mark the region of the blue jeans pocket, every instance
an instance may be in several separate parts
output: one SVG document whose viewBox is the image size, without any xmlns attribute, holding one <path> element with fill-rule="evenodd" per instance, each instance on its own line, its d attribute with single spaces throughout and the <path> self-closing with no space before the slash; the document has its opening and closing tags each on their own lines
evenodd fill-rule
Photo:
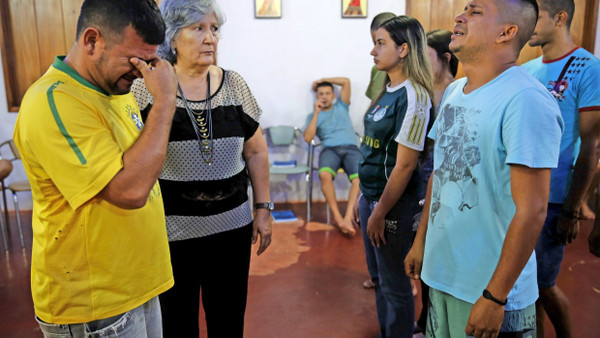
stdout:
<svg viewBox="0 0 600 338">
<path fill-rule="evenodd" d="M 60 324 L 55 324 L 47 323 L 42 320 L 35 315 L 35 319 L 40 327 L 45 338 L 68 338 L 72 337 L 68 325 Z"/>
<path fill-rule="evenodd" d="M 85 324 L 86 337 L 94 338 L 97 337 L 118 337 L 123 335 L 130 325 L 128 325 L 132 318 L 131 312 L 127 312 L 122 315 L 112 317 L 91 322 Z"/>
</svg>

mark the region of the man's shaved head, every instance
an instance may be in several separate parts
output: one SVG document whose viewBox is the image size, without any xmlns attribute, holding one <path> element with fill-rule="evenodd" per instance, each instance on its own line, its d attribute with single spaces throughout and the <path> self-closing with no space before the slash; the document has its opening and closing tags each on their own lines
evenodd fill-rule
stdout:
<svg viewBox="0 0 600 338">
<path fill-rule="evenodd" d="M 518 48 L 520 51 L 529 40 L 534 31 L 536 25 L 539 12 L 539 8 L 536 0 L 496 0 L 496 5 L 500 10 L 501 22 L 518 25 L 519 29 L 516 37 L 517 39 Z"/>
</svg>

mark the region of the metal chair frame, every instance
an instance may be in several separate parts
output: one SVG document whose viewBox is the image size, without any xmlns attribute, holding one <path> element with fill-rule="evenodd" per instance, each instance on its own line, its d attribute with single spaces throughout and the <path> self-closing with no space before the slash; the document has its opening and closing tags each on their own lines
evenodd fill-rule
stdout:
<svg viewBox="0 0 600 338">
<path fill-rule="evenodd" d="M 7 228 L 9 223 L 8 211 L 6 199 L 6 190 L 11 190 L 13 201 L 17 220 L 17 224 L 20 238 L 21 246 L 25 248 L 22 225 L 20 214 L 19 203 L 17 195 L 17 192 L 27 191 L 31 191 L 31 187 L 28 180 L 21 180 L 12 182 L 6 185 L 2 179 L 2 190 L 4 209 L 5 223 Z M 13 139 L 0 143 L 0 155 L 4 158 L 14 162 L 21 159 L 20 154 L 13 140 Z M 2 150 L 7 148 L 10 149 L 10 157 L 6 156 L 6 152 L 2 152 Z M 8 250 L 7 241 L 5 237 L 4 239 L 5 249 Z M 3 231 L 3 236 L 5 236 L 5 231 Z"/>
<path fill-rule="evenodd" d="M 311 218 L 312 188 L 313 164 L 313 158 L 314 148 L 316 143 L 313 141 L 307 144 L 303 139 L 303 133 L 299 128 L 292 126 L 280 125 L 264 128 L 264 134 L 269 148 L 293 147 L 304 148 L 306 145 L 306 165 L 302 164 L 297 164 L 292 168 L 284 168 L 288 170 L 283 170 L 270 164 L 270 175 L 280 175 L 305 174 L 306 190 L 306 221 L 309 222 Z M 298 140 L 302 140 L 300 143 Z"/>
</svg>

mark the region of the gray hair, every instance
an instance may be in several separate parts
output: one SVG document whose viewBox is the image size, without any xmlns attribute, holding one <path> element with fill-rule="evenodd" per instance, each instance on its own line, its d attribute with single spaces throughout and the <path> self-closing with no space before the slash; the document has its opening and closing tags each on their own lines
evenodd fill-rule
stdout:
<svg viewBox="0 0 600 338">
<path fill-rule="evenodd" d="M 206 15 L 215 14 L 219 27 L 225 23 L 225 17 L 221 10 L 214 0 L 163 0 L 159 7 L 166 25 L 165 39 L 158 49 L 158 55 L 173 64 L 177 62 L 177 57 L 176 52 L 172 45 L 172 43 L 179 34 L 183 28 L 193 24 L 203 19 Z"/>
</svg>

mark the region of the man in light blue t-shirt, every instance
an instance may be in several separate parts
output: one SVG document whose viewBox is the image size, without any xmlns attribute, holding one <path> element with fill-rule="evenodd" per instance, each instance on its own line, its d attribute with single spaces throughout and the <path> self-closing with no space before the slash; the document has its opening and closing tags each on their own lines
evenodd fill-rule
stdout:
<svg viewBox="0 0 600 338">
<path fill-rule="evenodd" d="M 538 15 L 538 6 L 534 0 L 479 0 L 468 3 L 464 12 L 457 17 L 450 47 L 463 65 L 466 77 L 455 81 L 446 90 L 437 119 L 429 135 L 434 141 L 434 171 L 430 178 L 423 216 L 413 246 L 405 261 L 406 273 L 414 279 L 422 278 L 430 287 L 430 309 L 426 335 L 439 337 L 478 336 L 495 336 L 500 332 L 535 338 L 535 301 L 538 297 L 535 262 L 533 251 L 544 221 L 548 198 L 551 167 L 556 167 L 563 124 L 557 104 L 540 83 L 515 64 L 519 53 L 533 32 Z"/>
<path fill-rule="evenodd" d="M 530 46 L 541 46 L 543 55 L 523 65 L 528 72 L 542 83 L 558 102 L 565 125 L 565 132 L 562 137 L 558 167 L 552 170 L 547 217 L 535 250 L 537 260 L 538 282 L 540 297 L 537 303 L 538 330 L 543 330 L 546 311 L 558 337 L 572 337 L 568 300 L 556 283 L 566 244 L 571 242 L 577 235 L 579 228 L 579 221 L 583 218 L 582 207 L 586 202 L 585 197 L 592 180 L 599 158 L 595 148 L 600 140 L 600 60 L 587 51 L 575 45 L 571 39 L 569 31 L 575 8 L 574 0 L 539 0 L 540 14 L 534 34 L 529 42 Z"/>
<path fill-rule="evenodd" d="M 319 157 L 319 175 L 321 182 L 321 188 L 332 213 L 335 223 L 343 234 L 352 236 L 356 233 L 352 222 L 353 210 L 359 191 L 358 165 L 362 158 L 361 154 L 357 146 L 358 140 L 349 115 L 349 108 L 351 92 L 350 81 L 347 77 L 336 77 L 332 78 L 324 78 L 313 82 L 313 89 L 316 93 L 313 113 L 308 115 L 304 129 L 304 137 L 307 142 L 311 142 L 316 134 L 322 143 L 322 150 Z M 351 183 L 346 212 L 343 217 L 339 209 L 333 184 L 333 180 L 340 168 L 345 171 Z M 335 97 L 333 84 L 341 87 L 339 98 L 334 102 Z"/>
</svg>

